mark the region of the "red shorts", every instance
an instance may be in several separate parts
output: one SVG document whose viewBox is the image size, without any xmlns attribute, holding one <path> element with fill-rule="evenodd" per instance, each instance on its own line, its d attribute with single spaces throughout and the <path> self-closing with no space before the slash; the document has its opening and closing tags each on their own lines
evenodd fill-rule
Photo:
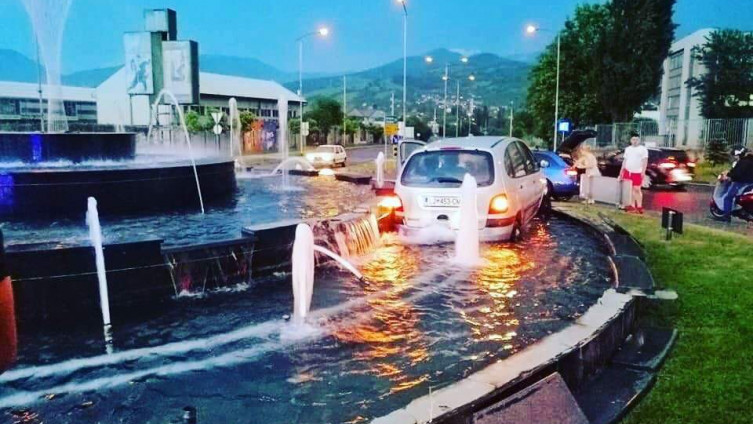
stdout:
<svg viewBox="0 0 753 424">
<path fill-rule="evenodd" d="M 623 179 L 631 181 L 633 187 L 641 187 L 643 183 L 643 174 L 639 173 L 632 173 L 626 170 L 623 170 L 623 172 L 621 176 L 622 178 Z"/>
</svg>

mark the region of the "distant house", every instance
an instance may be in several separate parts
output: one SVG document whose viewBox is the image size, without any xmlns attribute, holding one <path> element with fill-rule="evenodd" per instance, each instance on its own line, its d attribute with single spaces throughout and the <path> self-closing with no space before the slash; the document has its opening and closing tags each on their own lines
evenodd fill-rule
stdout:
<svg viewBox="0 0 753 424">
<path fill-rule="evenodd" d="M 370 107 L 366 108 L 355 108 L 348 112 L 348 117 L 353 118 L 362 122 L 367 125 L 383 125 L 386 116 L 386 112 Z"/>
</svg>

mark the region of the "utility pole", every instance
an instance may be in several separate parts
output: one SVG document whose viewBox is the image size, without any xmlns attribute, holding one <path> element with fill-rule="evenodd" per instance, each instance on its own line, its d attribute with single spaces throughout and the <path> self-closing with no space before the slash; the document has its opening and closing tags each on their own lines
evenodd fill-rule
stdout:
<svg viewBox="0 0 753 424">
<path fill-rule="evenodd" d="M 343 76 L 343 144 L 345 144 L 347 133 L 346 127 L 347 121 L 347 83 L 346 76 Z"/>
<path fill-rule="evenodd" d="M 391 94 L 391 115 L 394 119 L 395 113 L 395 101 L 394 90 Z"/>
<path fill-rule="evenodd" d="M 456 107 L 457 114 L 456 121 L 456 138 L 459 137 L 460 117 L 460 87 L 459 80 L 456 81 L 457 85 L 457 89 L 456 100 L 457 100 Z"/>
</svg>

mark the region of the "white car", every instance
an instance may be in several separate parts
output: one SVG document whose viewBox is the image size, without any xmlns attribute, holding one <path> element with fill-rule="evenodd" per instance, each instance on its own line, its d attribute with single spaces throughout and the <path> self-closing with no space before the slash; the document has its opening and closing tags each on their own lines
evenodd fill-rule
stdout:
<svg viewBox="0 0 753 424">
<path fill-rule="evenodd" d="M 343 146 L 339 145 L 320 145 L 312 152 L 306 153 L 306 158 L 313 166 L 329 166 L 333 167 L 338 165 L 345 166 L 347 161 L 347 153 Z"/>
<path fill-rule="evenodd" d="M 460 187 L 466 172 L 475 177 L 478 187 L 478 226 L 481 240 L 517 240 L 522 230 L 537 213 L 545 194 L 546 186 L 545 180 L 531 151 L 521 140 L 507 137 L 485 137 L 445 139 L 426 145 L 418 141 L 404 141 L 398 149 L 398 160 L 401 166 L 395 186 L 395 214 L 398 222 L 402 222 L 401 232 L 409 235 L 414 232 L 440 224 L 456 231 L 459 227 Z"/>
</svg>

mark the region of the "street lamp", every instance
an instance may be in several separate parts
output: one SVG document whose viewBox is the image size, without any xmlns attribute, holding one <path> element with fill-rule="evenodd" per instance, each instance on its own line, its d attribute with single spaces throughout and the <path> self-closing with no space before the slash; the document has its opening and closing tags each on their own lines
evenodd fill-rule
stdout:
<svg viewBox="0 0 753 424">
<path fill-rule="evenodd" d="M 445 71 L 441 79 L 444 81 L 443 122 L 442 136 L 446 138 L 446 129 L 447 105 L 448 87 L 450 64 L 445 62 Z M 427 64 L 431 64 L 434 62 L 434 58 L 431 56 L 426 56 L 425 60 Z M 460 60 L 463 64 L 467 64 L 469 61 L 468 57 L 463 56 Z"/>
<path fill-rule="evenodd" d="M 299 87 L 298 91 L 300 111 L 299 121 L 300 123 L 299 131 L 300 149 L 302 153 L 304 150 L 303 121 L 303 87 L 302 83 L 303 65 L 303 40 L 309 37 L 317 35 L 323 38 L 328 36 L 330 32 L 329 27 L 320 27 L 315 31 L 304 34 L 297 38 L 299 53 Z"/>
<path fill-rule="evenodd" d="M 403 136 L 405 136 L 405 128 L 407 125 L 406 104 L 407 102 L 407 21 L 408 17 L 407 4 L 407 0 L 397 0 L 398 3 L 402 5 L 404 13 L 403 18 L 403 54 L 404 52 L 403 74 Z"/>
<path fill-rule="evenodd" d="M 555 105 L 554 132 L 553 144 L 553 148 L 556 152 L 557 138 L 557 125 L 559 118 L 558 116 L 559 100 L 560 72 L 560 58 L 561 36 L 560 32 L 557 32 L 557 59 L 556 82 Z M 533 35 L 538 32 L 543 31 L 548 32 L 552 32 L 552 31 L 540 28 L 534 25 L 529 24 L 526 28 L 526 34 Z"/>
</svg>

